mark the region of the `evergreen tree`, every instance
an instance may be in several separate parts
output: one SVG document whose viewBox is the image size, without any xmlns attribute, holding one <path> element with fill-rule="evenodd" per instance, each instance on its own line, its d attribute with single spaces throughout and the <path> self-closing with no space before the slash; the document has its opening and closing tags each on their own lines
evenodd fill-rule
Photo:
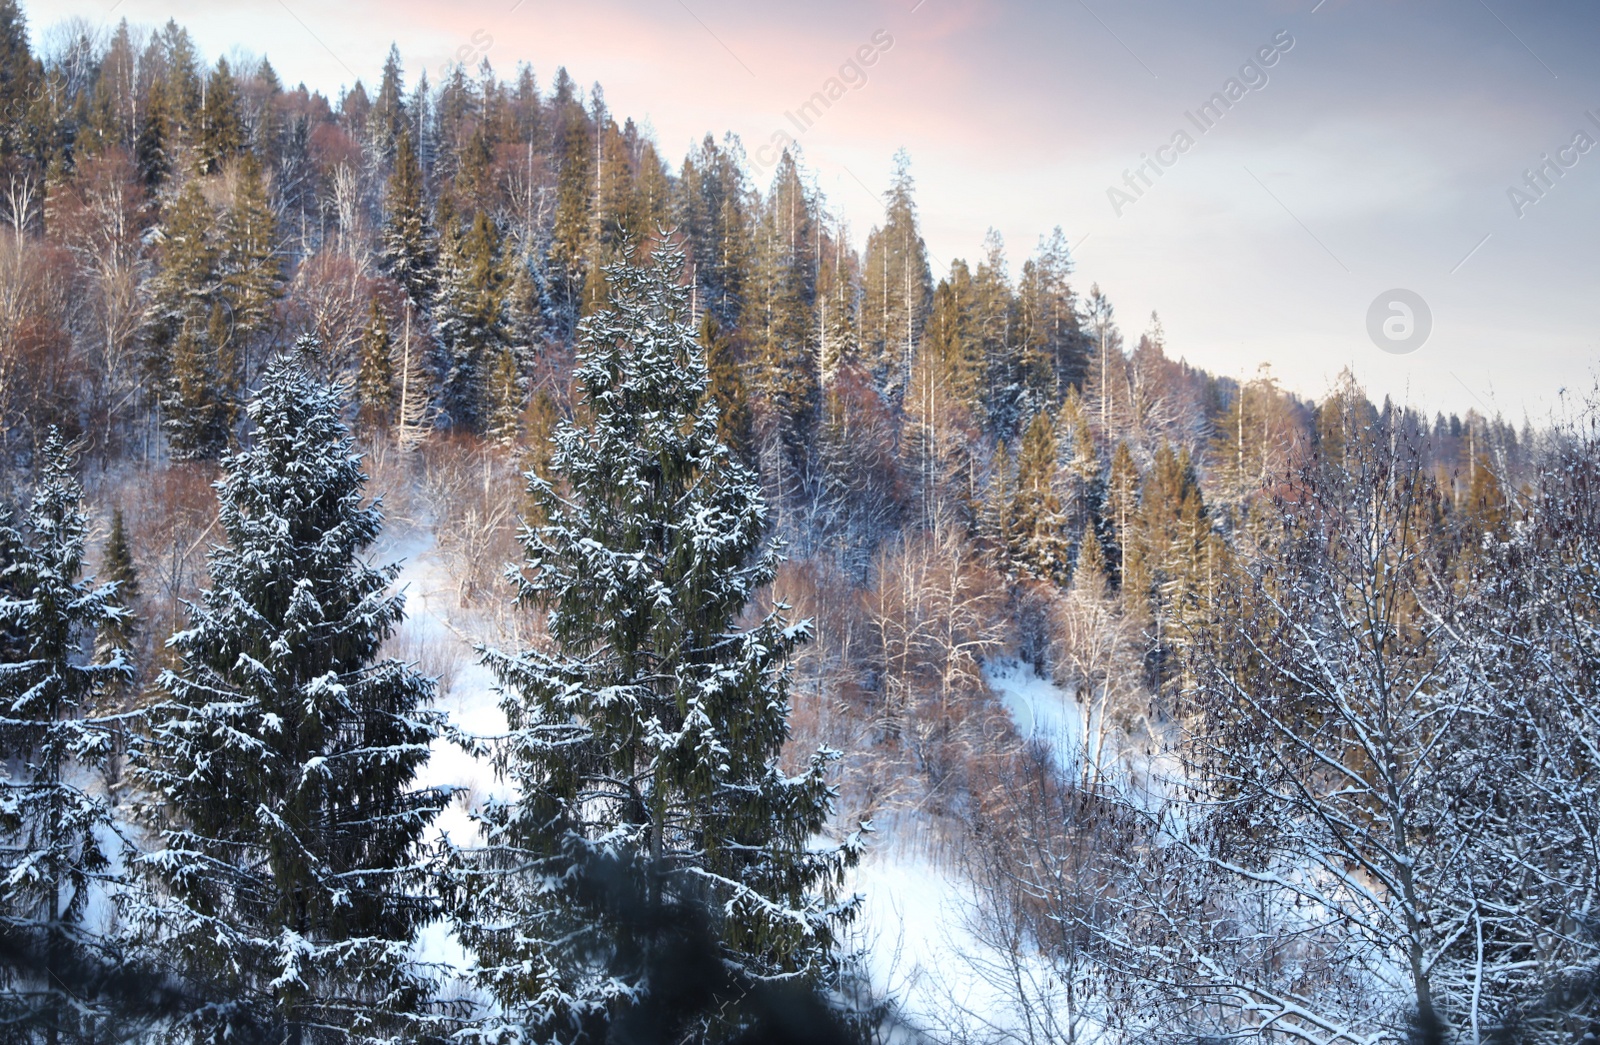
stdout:
<svg viewBox="0 0 1600 1045">
<path fill-rule="evenodd" d="M 554 104 L 560 124 L 560 166 L 557 178 L 555 210 L 549 252 L 549 268 L 559 330 L 564 333 L 571 330 L 579 315 L 584 298 L 592 235 L 591 216 L 595 177 L 592 141 L 586 117 L 581 106 L 574 100 L 562 101 L 561 85 L 566 74 L 560 69 L 557 79 L 558 92 Z"/>
<path fill-rule="evenodd" d="M 1126 586 L 1125 576 L 1132 527 L 1137 523 L 1141 474 L 1127 443 L 1118 441 L 1113 452 L 1107 477 L 1100 540 L 1109 564 L 1108 574 L 1117 588 L 1122 589 Z"/>
<path fill-rule="evenodd" d="M 779 559 L 761 540 L 766 512 L 755 477 L 716 437 L 716 410 L 705 402 L 706 370 L 691 328 L 681 255 L 662 250 L 649 267 L 629 262 L 611 269 L 610 305 L 585 321 L 578 357 L 585 424 L 559 424 L 550 475 L 529 478 L 545 523 L 524 533 L 523 602 L 547 610 L 552 649 L 484 655 L 504 683 L 512 738 L 497 754 L 498 769 L 517 786 L 514 801 L 490 803 L 481 814 L 487 847 L 463 856 L 461 936 L 479 955 L 480 980 L 535 1040 L 599 1041 L 608 1022 L 651 996 L 654 935 L 627 931 L 623 912 L 593 897 L 617 892 L 602 877 L 662 904 L 702 903 L 725 966 L 759 979 L 793 977 L 817 983 L 832 966 L 836 927 L 851 908 L 829 899 L 855 848 L 819 850 L 812 841 L 826 821 L 832 795 L 823 775 L 832 753 L 820 752 L 797 778 L 780 773 L 776 759 L 788 735 L 785 661 L 809 627 L 784 625 L 775 612 L 746 632 L 735 624 L 757 591 L 772 580 Z M 739 1027 L 738 998 L 725 998 L 721 1031 Z"/>
<path fill-rule="evenodd" d="M 677 224 L 689 247 L 695 281 L 702 296 L 698 304 L 715 312 L 720 326 L 731 330 L 741 317 L 750 270 L 752 249 L 749 189 L 735 138 L 720 148 L 709 134 L 684 161 L 678 182 Z"/>
<path fill-rule="evenodd" d="M 110 843 L 115 834 L 105 799 L 84 789 L 82 773 L 99 769 L 110 752 L 111 724 L 99 715 L 107 688 L 130 677 L 124 650 L 114 646 L 93 657 L 85 655 L 97 631 L 120 620 L 115 587 L 80 579 L 85 529 L 81 488 L 72 472 L 72 456 L 54 428 L 45 441 L 31 509 L 20 527 L 0 519 L 0 631 L 7 637 L 0 651 L 0 756 L 6 769 L 0 780 L 0 930 L 10 947 L 35 947 L 43 966 L 11 983 L 0 996 L 0 1012 L 9 1022 L 25 1016 L 48 1030 L 48 1039 L 90 1037 L 98 1013 L 63 985 L 63 969 L 108 957 L 107 942 L 89 920 L 91 893 L 112 879 Z"/>
<path fill-rule="evenodd" d="M 494 365 L 488 376 L 486 390 L 485 433 L 492 439 L 508 446 L 516 444 L 521 435 L 523 411 L 526 399 L 523 380 L 518 368 L 514 352 L 508 347 L 503 347 L 495 356 Z"/>
<path fill-rule="evenodd" d="M 818 257 L 816 203 L 805 188 L 793 158 L 786 150 L 781 158 L 757 234 L 755 270 L 749 288 L 742 325 L 750 338 L 753 384 L 785 439 L 792 458 L 798 456 L 819 404 L 818 355 L 815 347 L 817 330 L 813 317 Z"/>
<path fill-rule="evenodd" d="M 413 307 L 431 306 L 434 293 L 437 250 L 421 168 L 411 132 L 405 130 L 400 136 L 396 148 L 393 173 L 388 181 L 385 198 L 386 219 L 382 237 L 382 259 L 385 270 L 400 283 Z"/>
<path fill-rule="evenodd" d="M 1108 564 L 1100 541 L 1093 526 L 1085 527 L 1073 573 L 1072 586 L 1074 591 L 1100 598 L 1108 598 L 1110 591 Z"/>
<path fill-rule="evenodd" d="M 451 424 L 468 430 L 481 431 L 486 420 L 488 378 L 505 345 L 503 276 L 497 230 L 484 211 L 477 211 L 467 231 L 449 230 L 442 244 L 437 295 L 434 302 L 433 315 L 442 373 L 441 405 Z"/>
<path fill-rule="evenodd" d="M 395 375 L 393 361 L 393 342 L 384 310 L 375 296 L 371 303 L 369 321 L 361 337 L 355 393 L 359 421 L 366 429 L 384 432 L 393 424 L 396 401 Z"/>
<path fill-rule="evenodd" d="M 1069 571 L 1069 548 L 1066 541 L 1065 518 L 1055 487 L 1057 464 L 1057 447 L 1054 429 L 1048 414 L 1040 411 L 1027 427 L 1018 453 L 1016 486 L 1011 516 L 1011 532 L 1014 560 L 1023 570 L 1040 579 L 1066 583 Z"/>
<path fill-rule="evenodd" d="M 145 358 L 146 381 L 158 385 L 169 376 L 172 356 L 182 333 L 208 321 L 209 305 L 218 289 L 218 252 L 215 241 L 216 215 L 194 181 L 189 182 L 168 207 L 158 232 L 157 269 L 147 285 L 149 302 L 145 314 L 145 330 L 148 349 Z"/>
<path fill-rule="evenodd" d="M 1162 443 L 1142 484 L 1138 514 L 1127 548 L 1128 598 L 1134 598 L 1134 589 L 1148 593 L 1148 610 L 1129 611 L 1136 618 L 1152 613 L 1156 630 L 1153 637 L 1159 655 L 1193 639 L 1192 628 L 1201 625 L 1210 602 L 1217 563 L 1215 541 L 1195 470 L 1188 452 Z"/>
<path fill-rule="evenodd" d="M 198 168 L 201 174 L 216 173 L 245 147 L 245 134 L 241 116 L 238 88 L 227 59 L 218 58 L 217 66 L 208 79 L 201 107 L 197 149 Z"/>
<path fill-rule="evenodd" d="M 870 369 L 887 389 L 901 388 L 911 365 L 914 349 L 922 337 L 933 290 L 927 254 L 918 226 L 913 197 L 914 183 L 909 171 L 909 159 L 903 151 L 896 156 L 896 169 L 887 200 L 884 226 L 868 235 L 863 271 L 862 336 L 861 350 Z"/>
<path fill-rule="evenodd" d="M 1003 572 L 1010 573 L 1013 567 L 1012 554 L 1016 544 L 1013 511 L 1016 505 L 1015 467 L 1012 452 L 1002 439 L 996 446 L 992 461 L 987 493 L 979 521 L 980 535 L 993 556 L 996 566 Z"/>
<path fill-rule="evenodd" d="M 137 638 L 137 619 L 132 610 L 141 596 L 137 567 L 133 558 L 122 509 L 117 507 L 113 509 L 111 527 L 101 565 L 101 571 L 106 583 L 116 585 L 112 603 L 123 612 L 108 615 L 100 626 L 96 643 L 96 658 L 109 662 L 114 651 L 122 650 L 131 658 Z"/>
<path fill-rule="evenodd" d="M 232 412 L 223 378 L 218 366 L 218 354 L 208 332 L 200 332 L 192 325 L 186 325 L 180 332 L 172 350 L 166 387 L 161 403 L 165 416 L 165 428 L 171 453 L 177 460 L 207 460 L 217 458 L 225 449 L 232 431 Z M 213 318 L 220 321 L 220 309 L 214 311 Z M 220 322 L 212 322 L 208 328 L 220 328 Z"/>
<path fill-rule="evenodd" d="M 981 415 L 985 364 L 980 340 L 974 330 L 974 290 L 971 273 L 965 261 L 957 258 L 952 264 L 949 276 L 940 282 L 934 293 L 926 335 L 927 349 L 938 378 L 957 401 L 976 415 Z"/>
<path fill-rule="evenodd" d="M 1025 397 L 1030 404 L 1058 403 L 1071 388 L 1081 388 L 1087 372 L 1087 343 L 1079 322 L 1075 295 L 1068 280 L 1073 268 L 1067 242 L 1059 226 L 1047 237 L 1042 237 L 1036 255 L 1024 265 L 1017 296 L 1022 382 Z"/>
<path fill-rule="evenodd" d="M 546 339 L 547 287 L 539 256 L 534 247 L 535 231 L 524 229 L 519 242 L 509 243 L 505 252 L 507 273 L 504 282 L 505 291 L 502 311 L 504 336 L 514 354 L 519 372 L 525 374 L 533 372 Z"/>
<path fill-rule="evenodd" d="M 156 88 L 160 91 L 170 133 L 173 155 L 187 155 L 194 145 L 199 126 L 203 97 L 202 73 L 197 50 L 189 33 L 172 18 L 153 37 L 151 45 L 155 53 L 150 66 L 162 76 Z M 181 169 L 184 165 L 174 163 L 172 170 Z"/>
<path fill-rule="evenodd" d="M 369 131 L 378 147 L 386 156 L 397 147 L 399 140 L 406 132 L 406 112 L 402 66 L 397 46 L 392 43 L 384 64 L 378 93 L 368 120 Z"/>
<path fill-rule="evenodd" d="M 29 140 L 28 114 L 44 83 L 43 64 L 30 52 L 25 18 L 16 0 L 0 0 L 0 156 L 12 156 L 24 152 Z"/>
<path fill-rule="evenodd" d="M 984 376 L 982 400 L 985 423 L 992 433 L 1011 440 L 1020 436 L 1028 419 L 1042 404 L 1031 400 L 1026 393 L 1018 331 L 1015 299 L 1009 279 L 1003 243 L 998 233 L 991 229 L 985 239 L 985 255 L 972 278 L 971 335 L 976 343 L 971 350 L 981 362 Z"/>
<path fill-rule="evenodd" d="M 221 295 L 227 300 L 231 317 L 229 341 L 238 346 L 247 347 L 253 337 L 267 328 L 271 320 L 274 305 L 283 292 L 282 271 L 277 252 L 277 218 L 268 197 L 259 161 L 252 152 L 245 152 L 238 161 L 234 197 L 221 222 L 218 264 Z"/>
<path fill-rule="evenodd" d="M 153 89 L 148 95 L 139 120 L 139 126 L 134 146 L 134 155 L 141 179 L 149 190 L 158 189 L 174 169 L 171 153 L 172 133 L 163 93 Z"/>
<path fill-rule="evenodd" d="M 88 153 L 99 155 L 113 148 L 132 149 L 137 136 L 136 96 L 133 90 L 137 61 L 127 20 L 123 17 L 112 36 L 97 74 L 85 125 L 80 132 L 80 140 Z"/>
<path fill-rule="evenodd" d="M 724 332 L 713 311 L 707 310 L 702 315 L 698 333 L 699 346 L 706 359 L 708 385 L 707 396 L 718 410 L 718 439 L 747 464 L 753 464 L 755 450 L 754 423 L 743 369 L 732 338 Z"/>
<path fill-rule="evenodd" d="M 403 618 L 403 596 L 387 592 L 400 567 L 374 567 L 361 556 L 380 534 L 381 510 L 362 501 L 363 477 L 333 391 L 314 385 L 299 364 L 282 356 L 267 367 L 261 392 L 249 405 L 254 445 L 229 457 L 220 489 L 220 520 L 229 543 L 211 555 L 212 587 L 192 612 L 191 627 L 170 640 L 180 663 L 157 681 L 162 700 L 150 709 L 149 737 L 136 768 L 151 798 L 146 813 L 162 844 L 140 859 L 148 887 L 131 900 L 131 913 L 179 973 L 228 1003 L 186 1014 L 177 1030 L 188 1040 L 220 1040 L 232 1026 L 278 1026 L 291 1043 L 389 1037 L 419 1008 L 425 984 L 407 956 L 415 931 L 434 911 L 422 890 L 416 845 L 445 798 L 413 783 L 441 729 L 430 680 L 395 660 L 376 660 L 379 648 Z"/>
</svg>

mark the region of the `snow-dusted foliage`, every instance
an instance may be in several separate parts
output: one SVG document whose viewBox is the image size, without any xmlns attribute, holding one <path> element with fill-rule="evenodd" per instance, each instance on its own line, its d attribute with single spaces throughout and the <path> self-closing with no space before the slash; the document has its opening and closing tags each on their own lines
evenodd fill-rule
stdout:
<svg viewBox="0 0 1600 1045">
<path fill-rule="evenodd" d="M 139 862 L 146 887 L 129 897 L 128 910 L 154 952 L 214 1003 L 183 1016 L 173 1033 L 206 1041 L 236 1025 L 281 1026 L 288 1042 L 390 1038 L 425 1010 L 426 977 L 407 957 L 415 931 L 435 910 L 417 843 L 445 797 L 412 785 L 441 727 L 430 680 L 395 660 L 376 660 L 379 647 L 403 618 L 403 598 L 389 590 L 398 567 L 375 567 L 361 556 L 380 534 L 380 507 L 362 501 L 363 476 L 332 390 L 315 385 L 298 365 L 282 358 L 268 366 L 262 390 L 248 407 L 254 430 L 251 446 L 230 456 L 218 487 L 227 545 L 211 554 L 211 588 L 169 645 L 178 663 L 159 678 L 145 746 L 135 770 L 149 793 L 147 814 L 158 838 Z"/>
<path fill-rule="evenodd" d="M 1590 419 L 1588 429 L 1567 433 L 1550 455 L 1537 490 L 1480 554 L 1472 554 L 1470 583 L 1480 592 L 1473 619 L 1479 666 L 1495 695 L 1481 738 L 1487 773 L 1474 813 L 1496 843 L 1458 871 L 1474 888 L 1473 946 L 1484 977 L 1484 1022 L 1503 1023 L 1521 1041 L 1574 1041 L 1600 1024 L 1600 937 L 1595 910 L 1600 893 L 1600 435 Z"/>
<path fill-rule="evenodd" d="M 1415 450 L 1377 426 L 1354 433 L 1344 454 L 1309 465 L 1278 500 L 1266 550 L 1221 586 L 1211 613 L 1229 623 L 1198 642 L 1181 770 L 1164 795 L 1145 803 L 1146 841 L 1131 850 L 1117 918 L 1101 931 L 1126 976 L 1120 1014 L 1140 1036 L 1278 1035 L 1316 1043 L 1476 1040 L 1511 1032 L 1567 983 L 1591 982 L 1596 952 L 1592 929 L 1594 774 L 1570 708 L 1581 706 L 1556 685 L 1528 687 L 1539 672 L 1509 666 L 1497 623 L 1526 639 L 1530 616 L 1493 589 L 1506 534 L 1501 522 L 1463 509 L 1451 528 L 1437 524 L 1446 507 Z"/>
<path fill-rule="evenodd" d="M 461 935 L 480 957 L 479 978 L 504 1007 L 500 1031 L 539 1041 L 597 1040 L 606 1024 L 649 995 L 654 938 L 618 909 L 630 895 L 703 910 L 727 968 L 744 984 L 785 978 L 816 985 L 835 967 L 836 929 L 854 906 L 833 896 L 856 846 L 819 843 L 832 798 L 824 773 L 833 753 L 818 752 L 798 777 L 784 776 L 777 758 L 788 734 L 787 657 L 808 634 L 808 624 L 786 625 L 779 608 L 747 629 L 738 623 L 758 591 L 773 580 L 779 554 L 763 541 L 766 510 L 756 476 L 717 439 L 717 409 L 706 399 L 706 366 L 693 334 L 681 254 L 662 249 L 646 264 L 631 260 L 610 268 L 610 305 L 584 321 L 579 349 L 580 423 L 558 426 L 550 475 L 529 476 L 541 523 L 524 532 L 525 561 L 518 576 L 522 601 L 548 612 L 549 646 L 512 653 L 488 650 L 484 657 L 505 684 L 505 708 L 512 732 L 496 752 L 497 768 L 517 788 L 517 799 L 483 809 L 484 848 L 460 854 Z M 738 998 L 708 1006 L 727 1027 L 740 1024 Z"/>
<path fill-rule="evenodd" d="M 43 445 L 31 509 L 19 524 L 0 516 L 0 932 L 11 949 L 25 949 L 37 961 L 32 973 L 6 985 L 0 1016 L 7 1024 L 24 1017 L 60 1036 L 90 1025 L 101 1013 L 64 988 L 60 969 L 106 958 L 106 940 L 88 917 L 92 890 L 111 877 L 114 852 L 108 803 L 87 782 L 111 752 L 111 724 L 101 700 L 108 688 L 130 674 L 123 649 L 112 648 L 88 655 L 97 630 L 122 614 L 115 604 L 115 587 L 81 579 L 85 530 L 81 488 L 72 473 L 72 455 L 53 429 Z"/>
</svg>

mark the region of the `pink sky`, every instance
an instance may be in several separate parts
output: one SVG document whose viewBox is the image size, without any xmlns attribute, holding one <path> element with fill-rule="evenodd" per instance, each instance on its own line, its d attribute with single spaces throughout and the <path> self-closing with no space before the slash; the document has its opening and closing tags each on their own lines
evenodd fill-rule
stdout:
<svg viewBox="0 0 1600 1045">
<path fill-rule="evenodd" d="M 212 59 L 240 45 L 268 55 L 282 78 L 336 94 L 357 76 L 371 87 L 391 39 L 399 45 L 410 82 L 456 57 L 488 58 L 503 76 L 528 60 L 546 87 L 559 63 L 581 84 L 602 83 L 612 112 L 649 125 L 666 156 L 675 160 L 706 132 L 736 131 L 752 153 L 875 32 L 893 38 L 862 86 L 841 98 L 800 138 L 808 166 L 859 242 L 875 220 L 895 149 L 909 149 L 928 249 L 940 263 L 975 255 L 991 225 L 1004 235 L 1014 270 L 1056 224 L 1075 245 L 1080 288 L 1099 281 L 1134 338 L 1159 309 L 1172 352 L 1222 373 L 1251 375 L 1265 361 L 1288 386 L 1314 396 L 1347 364 L 1375 393 L 1451 411 L 1476 407 L 1541 417 L 1556 407 L 1558 388 L 1588 389 L 1600 342 L 1594 279 L 1600 274 L 1600 248 L 1591 232 L 1600 213 L 1600 150 L 1519 219 L 1505 193 L 1543 153 L 1569 141 L 1587 109 L 1600 110 L 1600 75 L 1587 55 L 1600 19 L 1578 0 L 1521 11 L 1424 0 L 1404 6 L 1354 0 L 1257 0 L 1225 5 L 1163 0 L 1007 0 L 871 0 L 803 5 L 702 0 L 599 0 L 593 3 L 251 0 L 223 5 L 179 0 L 25 2 L 36 35 L 66 17 L 154 24 L 176 17 Z M 1106 195 L 1263 45 L 1285 29 L 1296 39 L 1270 77 L 1119 217 Z M 1369 303 L 1391 286 L 1419 291 L 1434 309 L 1435 333 L 1420 351 L 1399 357 L 1378 351 L 1364 332 Z"/>
</svg>

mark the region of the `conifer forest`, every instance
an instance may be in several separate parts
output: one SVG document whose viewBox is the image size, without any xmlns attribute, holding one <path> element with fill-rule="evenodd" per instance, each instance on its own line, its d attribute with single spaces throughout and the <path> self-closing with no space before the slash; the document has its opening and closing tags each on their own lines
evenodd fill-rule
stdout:
<svg viewBox="0 0 1600 1045">
<path fill-rule="evenodd" d="M 434 80 L 391 48 L 380 79 L 330 97 L 282 81 L 270 63 L 207 57 L 178 22 L 41 36 L 13 0 L 0 0 L 0 1042 L 308 1045 L 753 1042 L 1383 1045 L 1594 1042 L 1600 1023 L 1600 397 L 1560 422 L 1432 411 L 1369 394 L 1348 370 L 1316 397 L 1191 366 L 1154 317 L 1131 323 L 1077 267 L 1059 228 L 1023 256 L 991 234 L 979 256 L 939 264 L 925 246 L 913 159 L 900 152 L 872 228 L 851 230 L 793 151 L 758 175 L 736 135 L 710 135 L 681 157 L 569 75 L 456 64 Z"/>
</svg>

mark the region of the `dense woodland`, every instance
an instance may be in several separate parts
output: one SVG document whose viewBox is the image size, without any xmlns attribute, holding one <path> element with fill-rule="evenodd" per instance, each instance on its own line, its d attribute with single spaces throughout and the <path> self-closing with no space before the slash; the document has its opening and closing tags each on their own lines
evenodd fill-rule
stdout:
<svg viewBox="0 0 1600 1045">
<path fill-rule="evenodd" d="M 854 235 L 792 153 L 758 186 L 736 138 L 710 136 L 679 161 L 569 76 L 455 67 L 442 84 L 409 75 L 392 47 L 377 82 L 326 96 L 282 83 L 265 57 L 203 58 L 180 25 L 26 28 L 14 0 L 0 3 L 0 946 L 0 1038 L 22 1041 L 1014 1041 L 1578 1042 L 1600 1033 L 1600 439 L 1593 402 L 1543 426 L 1374 403 L 1348 375 L 1315 401 L 1175 360 L 1156 317 L 1133 339 L 1097 287 L 1081 288 L 1060 229 L 1015 268 L 995 233 L 977 258 L 935 273 L 921 238 L 910 159 L 898 155 L 878 225 Z M 964 882 L 985 1001 L 912 1012 L 866 970 L 849 870 L 875 850 L 917 852 Z M 500 683 L 505 734 L 474 736 L 440 710 L 450 664 L 407 638 L 397 545 L 418 540 L 446 563 L 480 660 Z M 1013 661 L 1072 696 L 1086 724 L 1077 749 L 1024 740 L 985 674 Z M 492 795 L 416 784 L 419 769 L 444 745 L 485 760 L 509 789 Z M 418 938 L 444 924 L 462 960 L 422 953 Z M 432 827 L 450 809 L 471 815 L 471 838 Z"/>
</svg>

